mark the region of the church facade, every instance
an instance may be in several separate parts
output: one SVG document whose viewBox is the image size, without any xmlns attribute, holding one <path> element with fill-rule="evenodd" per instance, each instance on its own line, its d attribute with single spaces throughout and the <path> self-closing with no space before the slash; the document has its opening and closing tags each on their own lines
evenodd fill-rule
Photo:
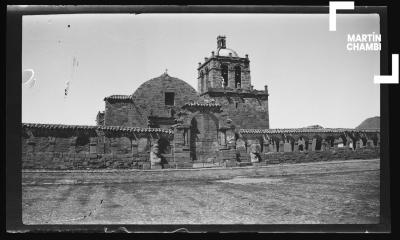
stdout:
<svg viewBox="0 0 400 240">
<path fill-rule="evenodd" d="M 79 126 L 48 124 L 23 124 L 23 164 L 25 168 L 44 168 L 67 169 L 94 168 L 137 168 L 141 169 L 173 167 L 192 167 L 197 164 L 219 165 L 223 164 L 233 166 L 264 162 L 268 162 L 268 157 L 276 153 L 299 153 L 298 158 L 303 156 L 305 152 L 328 152 L 332 149 L 339 149 L 340 144 L 346 151 L 345 156 L 357 153 L 356 149 L 369 147 L 369 154 L 379 154 L 379 130 L 332 129 L 320 128 L 280 129 L 270 129 L 268 106 L 269 95 L 267 85 L 261 90 L 254 89 L 251 80 L 249 55 L 242 57 L 233 50 L 227 47 L 225 36 L 217 36 L 217 48 L 197 66 L 198 78 L 197 91 L 184 81 L 164 73 L 160 76 L 144 82 L 132 95 L 113 95 L 104 98 L 105 110 L 97 114 L 95 126 Z"/>
</svg>

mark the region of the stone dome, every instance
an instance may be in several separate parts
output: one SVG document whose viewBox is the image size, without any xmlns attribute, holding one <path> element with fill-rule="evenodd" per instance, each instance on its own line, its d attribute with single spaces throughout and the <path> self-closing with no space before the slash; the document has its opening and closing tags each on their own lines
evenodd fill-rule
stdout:
<svg viewBox="0 0 400 240">
<path fill-rule="evenodd" d="M 149 80 L 140 85 L 134 93 L 133 92 L 132 99 L 134 104 L 137 108 L 141 109 L 140 111 L 147 116 L 171 117 L 171 109 L 178 109 L 188 102 L 192 101 L 196 101 L 199 97 L 196 90 L 190 85 L 184 81 L 180 79 L 170 76 L 165 73 L 160 76 Z M 167 104 L 166 99 L 166 94 L 173 94 L 173 104 Z"/>
<path fill-rule="evenodd" d="M 233 57 L 239 57 L 236 51 L 233 50 L 228 48 L 220 48 L 219 50 L 218 48 L 217 55 L 220 56 L 228 57 L 231 55 L 229 55 L 231 52 L 232 56 Z"/>
</svg>

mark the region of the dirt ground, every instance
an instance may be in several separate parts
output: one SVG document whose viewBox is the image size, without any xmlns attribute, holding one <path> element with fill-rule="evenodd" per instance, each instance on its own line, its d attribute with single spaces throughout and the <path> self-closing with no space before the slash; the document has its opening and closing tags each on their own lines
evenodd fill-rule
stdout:
<svg viewBox="0 0 400 240">
<path fill-rule="evenodd" d="M 23 224 L 315 224 L 374 224 L 379 222 L 379 160 L 352 161 L 337 164 L 328 164 L 318 172 L 310 173 L 306 171 L 309 165 L 291 166 L 296 169 L 296 174 L 284 175 L 253 176 L 247 173 L 244 175 L 222 180 L 197 180 L 130 183 L 79 184 L 58 185 L 54 184 L 23 185 Z M 351 167 L 352 171 L 346 171 L 346 163 Z"/>
</svg>

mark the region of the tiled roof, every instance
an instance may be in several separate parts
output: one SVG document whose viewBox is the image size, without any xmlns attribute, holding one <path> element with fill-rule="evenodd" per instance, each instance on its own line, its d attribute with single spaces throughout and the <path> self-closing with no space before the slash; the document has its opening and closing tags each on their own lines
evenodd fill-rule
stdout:
<svg viewBox="0 0 400 240">
<path fill-rule="evenodd" d="M 132 95 L 110 95 L 112 96 L 105 97 L 104 100 L 105 101 L 114 100 L 112 101 L 125 100 L 132 100 Z"/>
<path fill-rule="evenodd" d="M 96 129 L 97 127 L 98 126 L 80 125 L 73 125 L 55 124 L 47 124 L 29 123 L 22 123 L 22 127 L 25 128 L 30 128 L 47 129 L 51 130 L 54 129 L 72 129 L 76 130 L 81 129 Z"/>
<path fill-rule="evenodd" d="M 160 133 L 173 134 L 172 129 L 152 128 L 126 127 L 118 126 L 102 126 L 80 125 L 49 124 L 27 123 L 22 123 L 22 127 L 25 128 L 46 129 L 51 130 L 100 130 L 121 132 L 144 133 Z M 288 128 L 284 129 L 240 129 L 240 134 L 279 134 L 302 133 L 333 133 L 350 132 L 371 133 L 380 132 L 380 129 L 370 129 L 360 130 L 349 128 L 324 128 L 320 129 L 300 128 Z"/>
<path fill-rule="evenodd" d="M 23 128 L 49 129 L 50 130 L 65 130 L 69 129 L 70 130 L 95 130 L 116 131 L 122 132 L 149 133 L 160 133 L 173 134 L 173 131 L 169 129 L 153 128 L 146 128 L 132 127 L 110 126 L 100 126 L 78 125 L 74 125 L 52 124 L 44 124 L 28 123 L 24 123 L 22 124 Z"/>
<path fill-rule="evenodd" d="M 116 131 L 133 132 L 144 133 L 148 132 L 149 133 L 162 133 L 173 134 L 173 131 L 169 129 L 155 128 L 148 128 L 130 127 L 111 126 L 99 126 L 100 131 L 101 130 Z"/>
<path fill-rule="evenodd" d="M 244 97 L 255 96 L 265 96 L 270 95 L 264 91 L 266 90 L 247 89 L 243 88 L 239 89 L 230 88 L 228 87 L 226 88 L 208 88 L 207 92 L 210 94 L 215 95 L 221 94 L 231 96 L 240 96 Z"/>
<path fill-rule="evenodd" d="M 193 102 L 191 103 L 187 103 L 181 107 L 183 108 L 181 109 L 186 109 L 190 111 L 198 111 L 198 110 L 202 111 L 221 112 L 221 105 L 216 103 L 207 103 L 197 102 Z"/>
<path fill-rule="evenodd" d="M 331 133 L 352 132 L 380 132 L 380 130 L 378 129 L 359 130 L 355 129 L 347 128 L 320 128 L 316 129 L 312 128 L 288 128 L 286 129 L 240 129 L 240 133 L 245 134 L 279 134 L 300 133 Z"/>
</svg>

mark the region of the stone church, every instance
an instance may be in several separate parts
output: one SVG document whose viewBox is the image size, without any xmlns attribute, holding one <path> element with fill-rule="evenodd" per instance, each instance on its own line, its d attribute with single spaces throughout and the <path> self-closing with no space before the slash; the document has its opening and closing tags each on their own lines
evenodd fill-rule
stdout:
<svg viewBox="0 0 400 240">
<path fill-rule="evenodd" d="M 255 90 L 251 84 L 250 69 L 250 62 L 248 55 L 241 57 L 233 50 L 226 47 L 226 36 L 218 36 L 216 52 L 212 51 L 210 56 L 205 58 L 203 63 L 199 63 L 198 70 L 198 91 L 182 80 L 173 77 L 165 73 L 160 76 L 145 82 L 131 95 L 113 95 L 105 98 L 105 111 L 98 114 L 97 121 L 98 125 L 111 126 L 143 127 L 171 129 L 177 122 L 181 121 L 185 127 L 185 138 L 190 142 L 191 150 L 191 156 L 193 160 L 202 160 L 215 154 L 219 149 L 221 142 L 217 134 L 230 124 L 238 128 L 260 128 L 269 129 L 268 104 L 268 91 L 266 85 L 264 90 Z"/>
<path fill-rule="evenodd" d="M 152 168 L 171 166 L 178 167 L 192 167 L 196 164 L 216 163 L 234 166 L 249 162 L 268 162 L 268 157 L 274 153 L 316 151 L 320 152 L 338 148 L 339 143 L 348 147 L 351 142 L 353 150 L 368 146 L 379 146 L 379 130 L 331 129 L 324 128 L 270 129 L 269 122 L 268 101 L 269 95 L 267 85 L 261 90 L 254 89 L 251 80 L 249 55 L 239 56 L 236 51 L 227 47 L 227 40 L 225 36 L 217 36 L 217 49 L 197 65 L 198 79 L 197 91 L 183 80 L 170 76 L 165 72 L 160 76 L 146 81 L 131 95 L 113 95 L 104 98 L 106 109 L 96 115 L 97 126 L 77 126 L 54 124 L 23 124 L 23 164 L 25 168 L 43 168 L 68 169 L 91 168 L 136 168 L 147 169 L 151 164 Z"/>
</svg>

